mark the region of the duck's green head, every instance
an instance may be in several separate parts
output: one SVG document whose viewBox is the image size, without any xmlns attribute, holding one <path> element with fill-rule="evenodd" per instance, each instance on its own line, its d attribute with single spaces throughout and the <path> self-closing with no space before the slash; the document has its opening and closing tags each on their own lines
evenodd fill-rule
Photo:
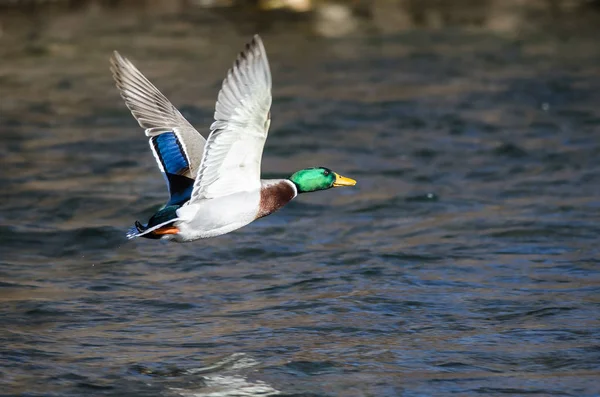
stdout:
<svg viewBox="0 0 600 397">
<path fill-rule="evenodd" d="M 293 174 L 289 179 L 291 181 L 295 184 L 299 193 L 313 192 L 320 190 L 325 190 L 334 187 L 349 186 L 353 186 L 357 183 L 353 179 L 344 177 L 324 167 L 319 167 L 315 168 L 309 168 L 301 170 Z"/>
</svg>

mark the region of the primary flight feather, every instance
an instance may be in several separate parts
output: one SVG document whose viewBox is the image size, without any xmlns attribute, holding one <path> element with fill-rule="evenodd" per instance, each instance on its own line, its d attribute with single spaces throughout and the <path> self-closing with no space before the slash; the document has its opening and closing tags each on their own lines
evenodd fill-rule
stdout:
<svg viewBox="0 0 600 397">
<path fill-rule="evenodd" d="M 137 221 L 127 234 L 129 238 L 142 237 L 156 239 L 166 239 L 183 242 L 225 234 L 242 227 L 281 208 L 299 194 L 343 186 L 352 186 L 357 183 L 324 167 L 308 168 L 297 172 L 285 179 L 260 180 L 262 154 L 270 125 L 271 89 L 271 75 L 265 48 L 259 36 L 255 35 L 253 39 L 239 55 L 223 82 L 216 105 L 214 118 L 208 138 L 204 139 L 158 89 L 128 60 L 116 52 L 111 59 L 111 70 L 117 86 L 127 106 L 149 138 L 150 147 L 168 186 L 170 197 L 166 205 L 151 217 L 146 226 Z"/>
</svg>

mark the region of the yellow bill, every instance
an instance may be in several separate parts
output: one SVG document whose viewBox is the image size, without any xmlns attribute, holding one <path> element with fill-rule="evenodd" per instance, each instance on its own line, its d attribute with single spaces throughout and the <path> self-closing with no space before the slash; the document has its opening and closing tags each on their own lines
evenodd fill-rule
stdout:
<svg viewBox="0 0 600 397">
<path fill-rule="evenodd" d="M 342 176 L 336 173 L 334 173 L 336 178 L 335 182 L 333 183 L 333 187 L 350 186 L 355 186 L 357 182 L 353 179 Z"/>
</svg>

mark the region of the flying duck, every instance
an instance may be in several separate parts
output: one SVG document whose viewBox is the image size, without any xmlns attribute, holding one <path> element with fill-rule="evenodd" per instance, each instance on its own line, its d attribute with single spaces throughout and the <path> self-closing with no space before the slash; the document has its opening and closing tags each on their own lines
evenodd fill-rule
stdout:
<svg viewBox="0 0 600 397">
<path fill-rule="evenodd" d="M 356 185 L 356 181 L 342 176 L 325 167 L 307 168 L 296 172 L 286 179 L 260 179 L 261 159 L 270 124 L 271 90 L 271 73 L 264 46 L 259 36 L 255 35 L 253 39 L 239 55 L 223 82 L 216 104 L 214 119 L 207 140 L 198 132 L 169 101 L 131 62 L 115 51 L 111 60 L 111 70 L 121 95 L 129 109 L 149 138 L 150 148 L 166 181 L 170 196 L 166 205 L 154 214 L 144 226 L 138 220 L 127 234 L 128 238 L 140 237 L 185 242 L 222 235 L 240 228 L 281 208 L 299 194 L 324 190 L 335 187 Z"/>
</svg>

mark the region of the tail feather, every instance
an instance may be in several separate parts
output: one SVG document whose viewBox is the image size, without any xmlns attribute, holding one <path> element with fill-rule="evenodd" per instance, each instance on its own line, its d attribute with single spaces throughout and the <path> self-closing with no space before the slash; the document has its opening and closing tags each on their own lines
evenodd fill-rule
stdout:
<svg viewBox="0 0 600 397">
<path fill-rule="evenodd" d="M 126 235 L 127 239 L 133 239 L 140 236 L 140 235 L 136 227 L 134 226 L 133 226 L 127 231 Z"/>
<path fill-rule="evenodd" d="M 138 221 L 136 219 L 134 226 L 133 226 L 127 230 L 126 237 L 129 239 L 134 239 L 134 238 L 142 236 L 147 228 Z"/>
<path fill-rule="evenodd" d="M 127 239 L 131 239 L 139 237 L 143 237 L 153 239 L 160 239 L 161 235 L 155 236 L 152 232 L 162 227 L 167 226 L 180 219 L 176 218 L 150 227 L 146 227 L 140 223 L 141 222 L 136 221 L 134 226 L 131 227 L 126 234 Z"/>
</svg>

